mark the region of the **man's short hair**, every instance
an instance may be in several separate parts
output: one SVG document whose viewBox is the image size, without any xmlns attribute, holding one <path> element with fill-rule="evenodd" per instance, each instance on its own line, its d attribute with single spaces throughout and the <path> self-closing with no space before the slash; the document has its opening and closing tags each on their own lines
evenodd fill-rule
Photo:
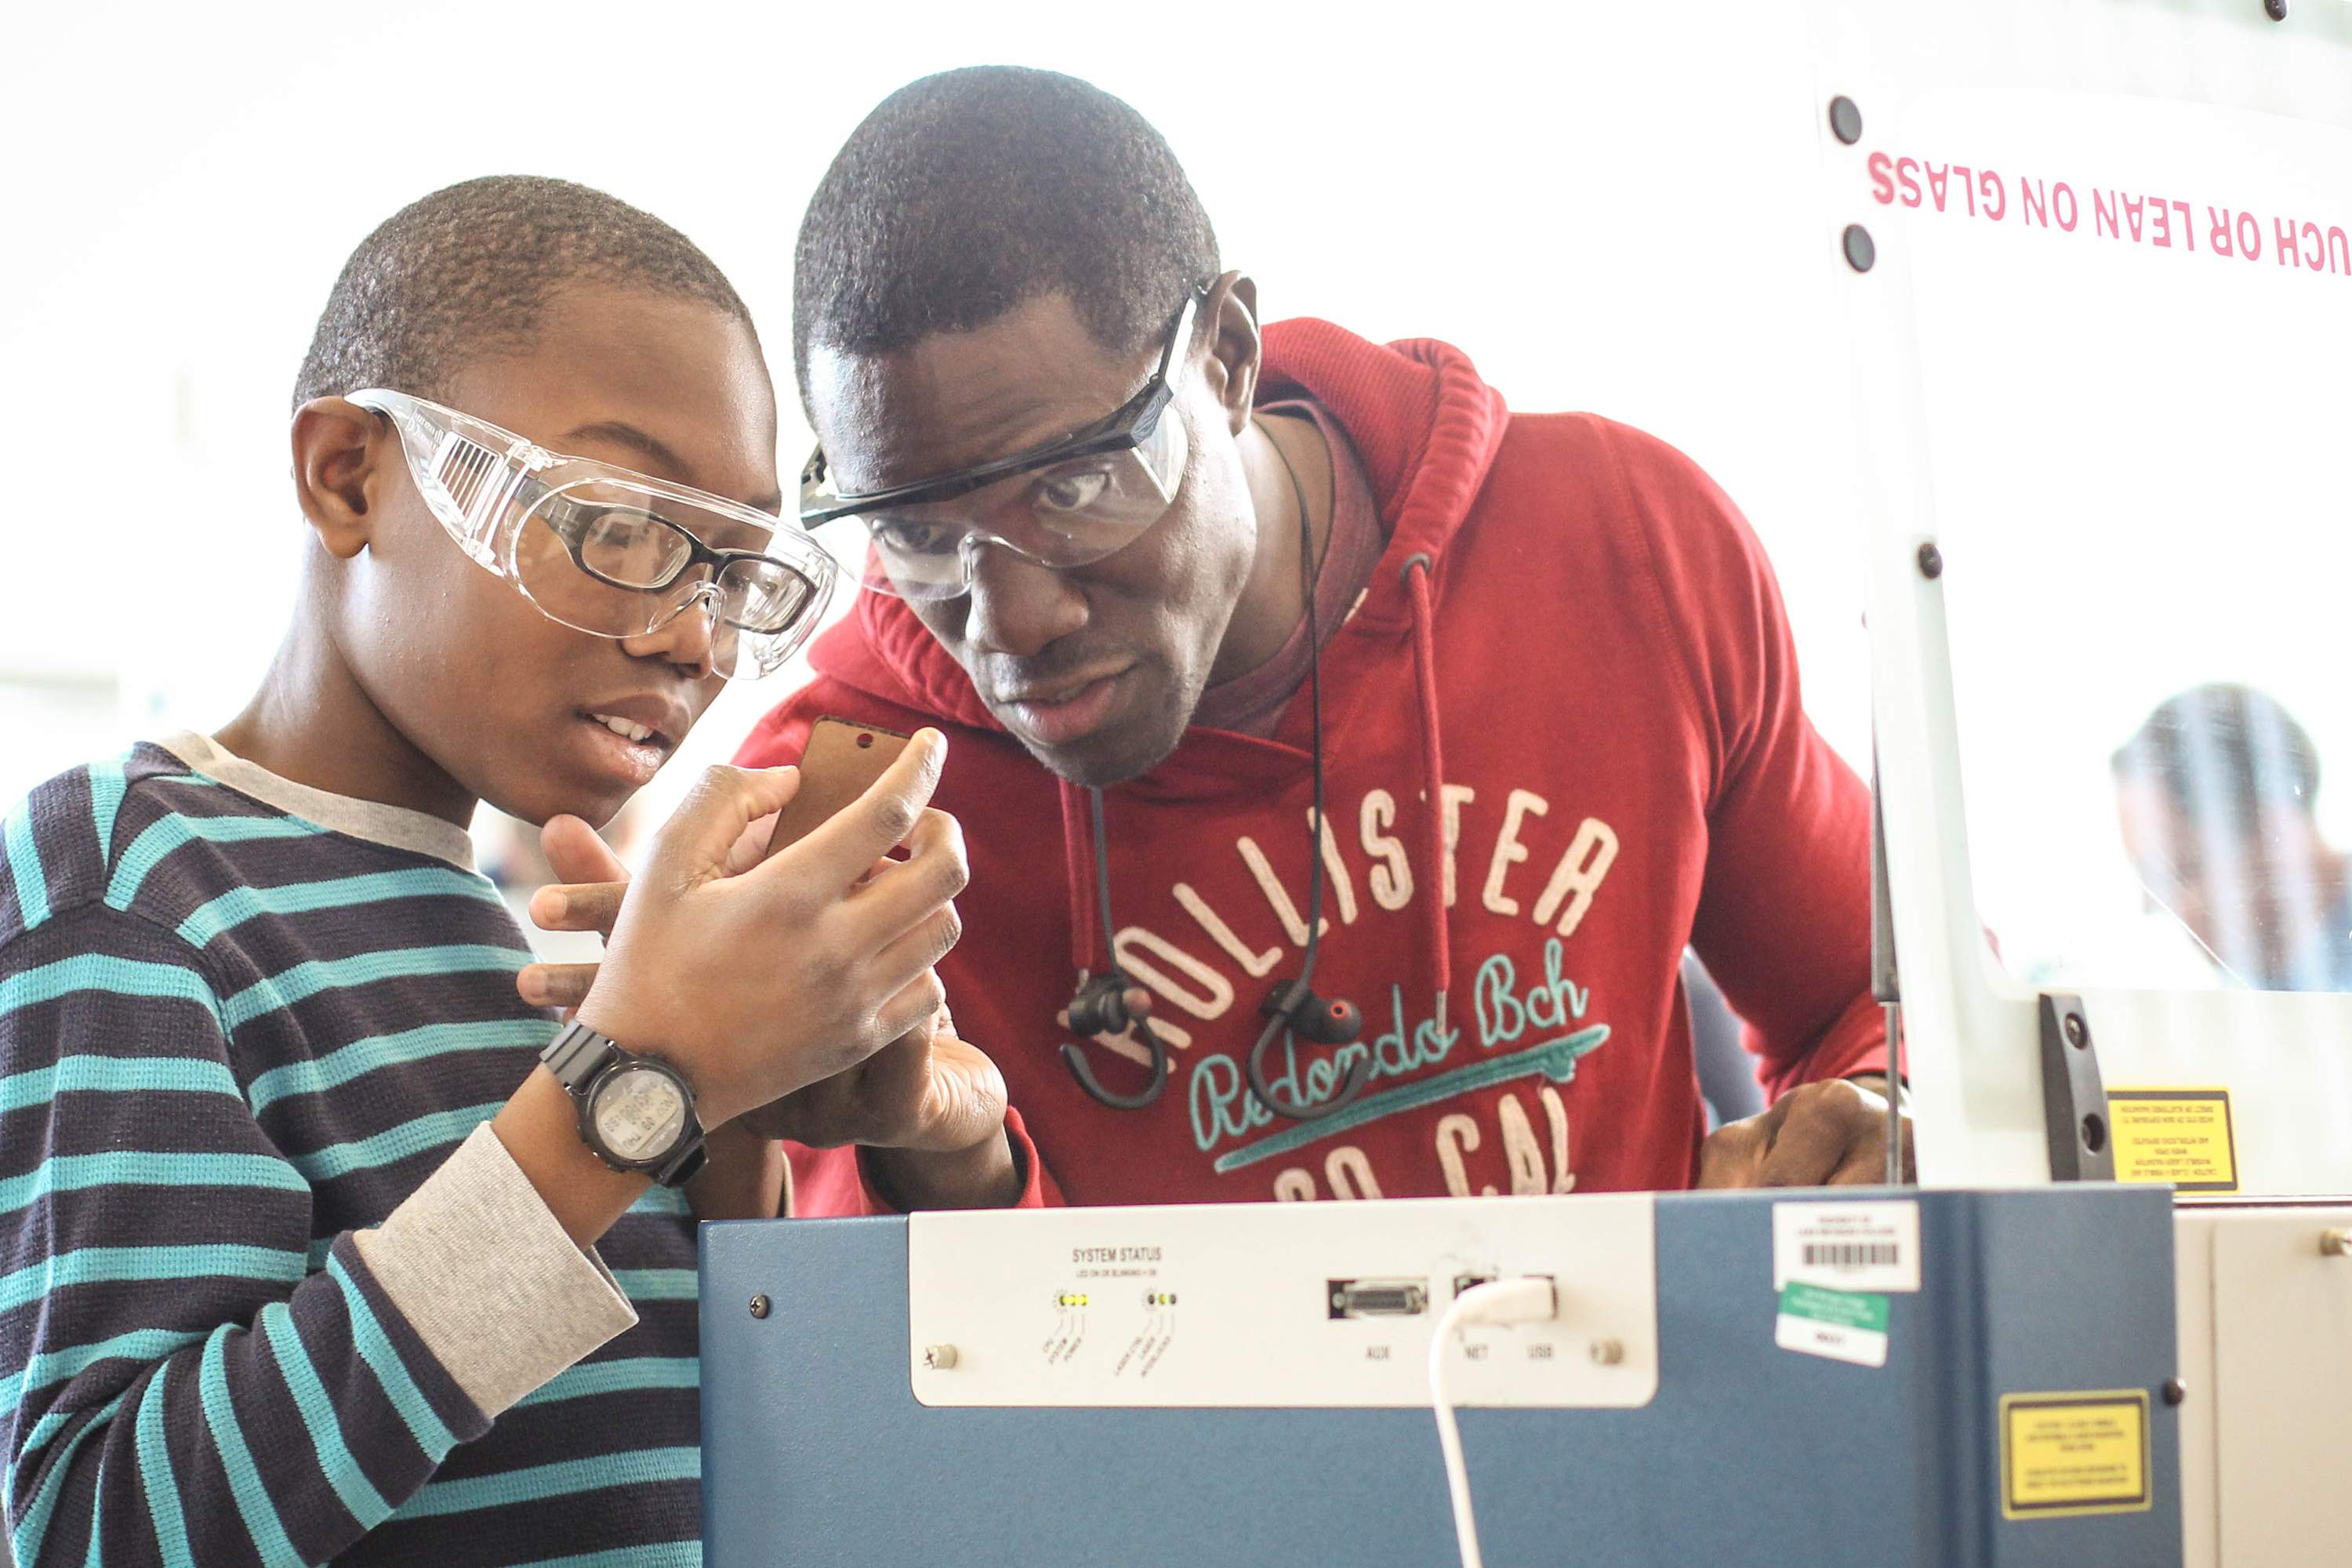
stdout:
<svg viewBox="0 0 2352 1568">
<path fill-rule="evenodd" d="M 1119 99 L 1066 75 L 1019 67 L 972 67 L 923 78 L 889 95 L 850 135 L 817 187 L 801 227 L 795 258 L 794 366 L 805 402 L 809 354 L 817 345 L 860 357 L 888 353 L 938 332 L 974 329 L 1043 294 L 1066 293 L 1095 342 L 1116 353 L 1132 351 L 1166 331 L 1187 289 L 1204 287 L 1221 273 L 1214 230 L 1171 148 L 1142 117 Z"/>
<path fill-rule="evenodd" d="M 2251 843 L 2263 837 L 2263 823 L 2286 810 L 2312 814 L 2320 780 L 2319 756 L 2307 732 L 2273 697 L 2252 687 L 2216 683 L 2187 689 L 2161 702 L 2110 760 L 2118 783 L 2144 782 L 2158 787 L 2173 808 L 2190 819 L 2228 825 L 2241 838 Z"/>
<path fill-rule="evenodd" d="M 451 376 L 485 356 L 527 352 L 546 302 L 569 285 L 599 283 L 709 304 L 751 325 L 748 309 L 716 265 L 686 237 L 656 217 L 602 192 L 555 178 L 508 175 L 477 178 L 426 195 L 383 221 L 352 254 L 331 290 L 296 382 L 292 405 L 373 386 L 445 399 Z"/>
</svg>

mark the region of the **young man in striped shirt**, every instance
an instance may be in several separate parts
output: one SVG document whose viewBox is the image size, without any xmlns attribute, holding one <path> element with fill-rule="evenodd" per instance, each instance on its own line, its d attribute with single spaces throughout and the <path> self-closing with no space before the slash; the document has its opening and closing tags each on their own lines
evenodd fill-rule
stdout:
<svg viewBox="0 0 2352 1568">
<path fill-rule="evenodd" d="M 658 837 L 573 1028 L 517 996 L 527 944 L 471 858 L 466 826 L 479 798 L 525 817 L 604 820 L 658 768 L 728 676 L 764 673 L 797 647 L 830 584 L 824 563 L 771 526 L 779 505 L 772 389 L 746 310 L 717 268 L 677 231 L 607 196 L 552 181 L 492 178 L 436 193 L 363 242 L 335 288 L 297 388 L 291 445 L 309 557 L 293 627 L 252 706 L 214 736 L 170 735 L 39 787 L 0 827 L 0 1489 L 20 1568 L 63 1563 L 695 1563 L 699 1532 L 694 1236 L 687 1192 L 701 1134 L 744 1111 L 841 1098 L 823 1087 L 887 1047 L 901 1111 L 866 1121 L 880 1179 L 919 1186 L 926 1158 L 989 1159 L 1003 1145 L 1002 1089 L 975 1051 L 947 1040 L 965 1123 L 947 1129 L 921 1107 L 963 858 L 952 822 L 925 809 L 944 743 L 926 734 L 861 802 L 771 860 L 748 853 L 795 775 L 716 770 Z"/>
</svg>

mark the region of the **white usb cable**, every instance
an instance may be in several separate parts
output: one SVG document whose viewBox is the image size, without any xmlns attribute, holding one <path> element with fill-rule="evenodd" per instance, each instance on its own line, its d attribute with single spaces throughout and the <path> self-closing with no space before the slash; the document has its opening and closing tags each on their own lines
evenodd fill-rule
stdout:
<svg viewBox="0 0 2352 1568">
<path fill-rule="evenodd" d="M 1482 1283 L 1458 1294 L 1437 1321 L 1430 1343 L 1429 1372 L 1433 1408 L 1437 1426 L 1463 1568 L 1483 1568 L 1473 1510 L 1472 1498 L 1454 1405 L 1446 1391 L 1447 1346 L 1465 1326 L 1474 1323 L 1506 1324 L 1550 1320 L 1558 1315 L 1556 1282 L 1546 1277 L 1521 1277 Z"/>
</svg>

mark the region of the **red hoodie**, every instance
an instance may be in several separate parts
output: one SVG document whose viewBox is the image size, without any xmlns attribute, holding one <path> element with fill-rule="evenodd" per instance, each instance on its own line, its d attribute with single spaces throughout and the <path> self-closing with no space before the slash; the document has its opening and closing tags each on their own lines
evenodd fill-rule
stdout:
<svg viewBox="0 0 2352 1568">
<path fill-rule="evenodd" d="M 1688 458 L 1652 437 L 1590 415 L 1512 415 L 1458 350 L 1427 340 L 1381 347 L 1311 319 L 1267 328 L 1262 399 L 1312 396 L 1348 430 L 1366 467 L 1390 542 L 1366 594 L 1322 653 L 1328 888 L 1315 989 L 1358 1004 L 1376 1071 L 1354 1103 L 1323 1121 L 1284 1121 L 1255 1102 L 1242 1069 L 1276 981 L 1296 975 L 1305 936 L 1313 730 L 1302 692 L 1271 742 L 1194 727 L 1160 765 L 1105 795 L 1117 961 L 1154 994 L 1154 1026 L 1172 1048 L 1167 1090 L 1145 1111 L 1111 1110 L 1085 1095 L 1058 1059 L 1076 974 L 1105 967 L 1085 802 L 996 726 L 962 670 L 899 600 L 870 594 L 812 650 L 817 679 L 761 721 L 739 759 L 761 767 L 794 760 L 815 717 L 948 731 L 953 747 L 934 803 L 961 820 L 971 862 L 961 946 L 940 966 L 961 1032 L 1002 1065 L 1034 1203 L 1114 1204 L 1681 1188 L 1694 1180 L 1704 1126 L 1678 961 L 1692 943 L 1744 1019 L 1772 1090 L 1883 1066 L 1883 1030 L 1868 988 L 1868 793 L 1805 718 L 1784 607 L 1759 544 L 1729 500 Z M 792 1148 L 795 1214 L 871 1212 L 851 1152 Z M 1328 1094 L 1331 1048 L 1276 1040 L 1269 1071 L 1291 1099 Z M 1106 1084 L 1127 1090 L 1145 1081 L 1133 1041 L 1081 1042 Z"/>
</svg>

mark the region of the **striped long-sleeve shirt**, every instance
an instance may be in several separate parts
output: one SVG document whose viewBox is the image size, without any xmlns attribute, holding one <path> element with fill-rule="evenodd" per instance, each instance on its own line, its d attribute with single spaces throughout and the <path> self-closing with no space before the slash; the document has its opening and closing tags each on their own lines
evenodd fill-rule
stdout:
<svg viewBox="0 0 2352 1568">
<path fill-rule="evenodd" d="M 304 788 L 182 735 L 47 783 L 0 820 L 0 1484 L 19 1565 L 365 1563 L 645 1564 L 698 1563 L 698 1360 L 692 1223 L 678 1194 L 657 1188 L 589 1254 L 572 1245 L 485 1123 L 524 1079 L 555 1025 L 513 990 L 528 947 L 454 826 Z"/>
</svg>

